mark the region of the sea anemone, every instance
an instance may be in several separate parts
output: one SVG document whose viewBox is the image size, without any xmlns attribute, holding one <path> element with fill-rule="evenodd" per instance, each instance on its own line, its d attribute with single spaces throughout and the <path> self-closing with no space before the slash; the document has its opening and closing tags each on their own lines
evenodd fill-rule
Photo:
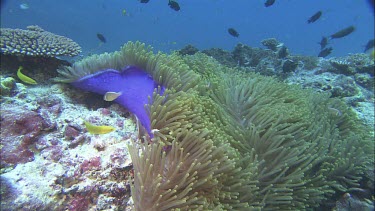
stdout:
<svg viewBox="0 0 375 211">
<path fill-rule="evenodd" d="M 221 65 L 209 57 L 199 53 L 183 57 L 177 54 L 167 55 L 161 53 L 153 54 L 151 48 L 138 43 L 127 43 L 120 51 L 109 54 L 91 56 L 59 71 L 61 75 L 56 81 L 74 84 L 78 81 L 90 78 L 107 71 L 121 71 L 129 65 L 145 72 L 157 85 L 152 92 L 147 91 L 148 103 L 142 105 L 146 112 L 150 126 L 149 130 L 153 135 L 150 139 L 144 136 L 148 141 L 136 141 L 129 147 L 134 167 L 134 183 L 132 187 L 132 195 L 136 210 L 228 210 L 253 209 L 278 210 L 314 208 L 335 200 L 336 195 L 361 187 L 361 181 L 366 179 L 365 171 L 374 166 L 372 137 L 368 133 L 369 129 L 362 126 L 352 111 L 340 101 L 331 99 L 327 94 L 322 94 L 281 83 L 272 78 L 250 73 L 239 72 Z M 333 101 L 342 115 L 334 115 L 331 110 Z"/>
</svg>

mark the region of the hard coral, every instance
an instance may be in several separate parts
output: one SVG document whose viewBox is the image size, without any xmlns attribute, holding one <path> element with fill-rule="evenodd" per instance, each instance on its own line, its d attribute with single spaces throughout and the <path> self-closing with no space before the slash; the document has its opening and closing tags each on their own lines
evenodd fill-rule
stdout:
<svg viewBox="0 0 375 211">
<path fill-rule="evenodd" d="M 0 97 L 9 96 L 11 95 L 16 86 L 16 82 L 14 78 L 10 77 L 2 78 L 4 77 L 0 76 Z"/>
<path fill-rule="evenodd" d="M 193 55 L 198 52 L 199 52 L 199 49 L 190 44 L 186 46 L 177 52 L 180 54 L 183 55 Z"/>
<path fill-rule="evenodd" d="M 44 30 L 38 26 L 28 26 L 26 30 L 19 29 L 1 28 L 0 31 L 0 37 L 1 53 L 4 54 L 20 55 L 31 56 L 35 56 L 54 57 L 63 55 L 68 56 L 74 56 L 78 55 L 81 51 L 81 47 L 76 43 L 72 40 L 63 36 L 58 35 L 48 32 Z"/>
<path fill-rule="evenodd" d="M 269 39 L 265 39 L 261 41 L 262 45 L 263 45 L 269 49 L 275 52 L 277 51 L 279 47 L 283 46 L 283 44 L 279 42 L 276 38 L 267 38 Z"/>
<path fill-rule="evenodd" d="M 234 58 L 232 53 L 219 48 L 211 48 L 209 49 L 203 50 L 202 53 L 203 53 L 214 58 L 219 61 L 220 61 L 220 63 L 226 66 L 234 67 L 238 65 L 239 61 Z"/>
</svg>

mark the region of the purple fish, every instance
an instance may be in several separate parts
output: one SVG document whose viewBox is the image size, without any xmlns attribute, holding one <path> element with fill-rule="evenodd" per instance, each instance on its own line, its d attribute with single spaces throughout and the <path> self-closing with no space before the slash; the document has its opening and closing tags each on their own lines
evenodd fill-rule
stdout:
<svg viewBox="0 0 375 211">
<path fill-rule="evenodd" d="M 87 91 L 103 95 L 108 92 L 121 92 L 122 94 L 113 101 L 118 103 L 134 114 L 139 120 L 150 136 L 152 138 L 150 117 L 145 107 L 146 104 L 153 103 L 148 100 L 152 97 L 154 90 L 160 86 L 147 72 L 135 66 L 128 66 L 120 71 L 112 69 L 108 69 L 96 72 L 96 73 L 83 77 L 78 80 L 71 83 L 74 87 Z M 160 95 L 164 92 L 164 88 L 162 86 Z"/>
</svg>

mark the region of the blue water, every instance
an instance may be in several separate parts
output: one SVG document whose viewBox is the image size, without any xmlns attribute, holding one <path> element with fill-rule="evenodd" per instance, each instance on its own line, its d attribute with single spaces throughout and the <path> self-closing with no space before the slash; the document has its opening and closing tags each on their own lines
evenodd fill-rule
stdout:
<svg viewBox="0 0 375 211">
<path fill-rule="evenodd" d="M 83 47 L 83 55 L 90 53 L 110 52 L 119 49 L 125 42 L 138 40 L 153 46 L 156 51 L 160 50 L 166 52 L 182 48 L 188 44 L 192 44 L 202 50 L 214 47 L 232 50 L 237 43 L 241 43 L 254 47 L 263 47 L 260 42 L 264 39 L 273 37 L 286 44 L 292 54 L 317 55 L 320 50 L 319 42 L 322 36 L 327 36 L 351 25 L 355 25 L 356 31 L 344 38 L 332 40 L 330 44 L 333 48 L 332 56 L 344 56 L 350 53 L 363 52 L 365 43 L 374 37 L 374 15 L 369 6 L 367 0 L 276 0 L 275 4 L 270 7 L 264 7 L 265 0 L 178 0 L 181 10 L 177 12 L 168 7 L 168 0 L 151 0 L 145 5 L 136 0 L 9 0 L 1 8 L 1 27 L 18 28 L 25 28 L 29 25 L 38 25 L 48 31 L 71 38 Z M 322 17 L 314 23 L 307 25 L 307 19 L 319 10 L 323 12 Z M 241 35 L 237 38 L 230 36 L 226 30 L 231 27 L 235 28 Z M 99 41 L 95 34 L 102 33 L 108 41 L 99 47 Z M 20 4 L 27 4 L 28 9 L 21 9 Z M 125 16 L 123 10 L 127 11 Z"/>
</svg>

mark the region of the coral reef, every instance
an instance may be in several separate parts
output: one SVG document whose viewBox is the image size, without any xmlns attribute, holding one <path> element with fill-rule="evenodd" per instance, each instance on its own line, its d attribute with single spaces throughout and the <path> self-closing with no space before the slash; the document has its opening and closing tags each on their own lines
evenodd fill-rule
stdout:
<svg viewBox="0 0 375 211">
<path fill-rule="evenodd" d="M 286 60 L 284 60 L 282 65 L 282 69 L 284 73 L 293 72 L 295 71 L 298 66 L 298 63 L 292 60 L 288 59 Z"/>
<path fill-rule="evenodd" d="M 318 60 L 317 57 L 306 56 L 296 55 L 290 55 L 290 54 L 286 46 L 282 45 L 275 52 L 258 48 L 254 48 L 241 44 L 237 44 L 232 52 L 228 52 L 221 49 L 215 49 L 215 48 L 204 50 L 202 52 L 216 59 L 220 63 L 228 67 L 234 67 L 239 68 L 244 71 L 256 72 L 263 75 L 272 76 L 276 76 L 282 79 L 288 77 L 297 70 L 310 70 L 316 68 L 318 64 Z"/>
<path fill-rule="evenodd" d="M 195 47 L 192 45 L 188 45 L 186 46 L 177 52 L 180 54 L 183 55 L 193 55 L 198 52 L 199 52 L 199 49 Z"/>
<path fill-rule="evenodd" d="M 277 40 L 278 39 L 272 38 L 267 38 L 269 39 L 265 39 L 261 41 L 262 45 L 263 45 L 269 49 L 275 52 L 282 46 L 284 45 Z"/>
<path fill-rule="evenodd" d="M 119 70 L 129 65 L 134 65 L 148 73 L 153 79 L 166 88 L 163 94 L 155 91 L 149 104 L 145 106 L 150 117 L 153 138 L 146 136 L 130 117 L 129 111 L 112 102 L 104 102 L 102 96 L 77 90 L 66 84 L 53 84 L 49 81 L 37 86 L 26 86 L 17 82 L 13 75 L 1 65 L 1 176 L 1 210 L 25 209 L 30 210 L 239 210 L 300 210 L 311 209 L 324 210 L 372 207 L 370 197 L 374 195 L 373 124 L 373 94 L 370 86 L 373 76 L 367 70 L 368 64 L 361 60 L 362 56 L 351 55 L 351 65 L 356 71 L 347 75 L 334 71 L 326 71 L 334 68 L 329 60 L 310 57 L 287 55 L 283 59 L 275 52 L 238 45 L 233 53 L 221 50 L 196 52 L 192 55 L 153 53 L 152 48 L 140 43 L 129 42 L 119 51 L 89 57 L 60 69 L 56 81 L 71 83 L 83 77 L 109 68 Z M 87 132 L 82 120 L 95 124 L 114 126 L 116 130 L 106 135 L 92 135 Z M 273 78 L 259 75 L 255 71 L 265 73 L 286 77 L 287 83 L 299 85 L 287 85 Z M 222 65 L 223 59 L 215 60 L 216 56 L 225 56 L 229 65 L 235 69 Z M 357 115 L 370 126 L 365 126 L 357 119 Z M 49 71 L 37 73 L 51 77 Z M 215 52 L 211 58 L 204 53 Z M 14 60 L 14 68 L 21 61 Z"/>
<path fill-rule="evenodd" d="M 34 159 L 34 153 L 29 149 L 31 145 L 35 142 L 37 138 L 42 132 L 42 130 L 47 130 L 54 126 L 53 125 L 49 125 L 39 114 L 33 111 L 29 111 L 24 109 L 23 107 L 17 106 L 8 107 L 2 106 L 1 111 L 2 116 L 1 125 L 1 132 L 0 137 L 2 141 L 2 146 L 0 152 L 2 156 L 0 168 L 4 168 L 20 163 L 26 163 Z"/>
<path fill-rule="evenodd" d="M 366 171 L 373 171 L 373 135 L 367 132 L 371 129 L 362 125 L 351 110 L 341 100 L 329 98 L 328 94 L 318 94 L 312 91 L 281 83 L 272 78 L 246 72 L 239 72 L 221 65 L 211 58 L 200 53 L 183 57 L 177 54 L 167 55 L 161 53 L 153 54 L 151 48 L 139 43 L 128 43 L 119 51 L 112 53 L 92 56 L 59 71 L 61 75 L 57 80 L 63 82 L 73 83 L 81 78 L 105 69 L 121 69 L 129 65 L 135 66 L 149 73 L 154 80 L 166 88 L 163 95 L 155 91 L 152 97 L 153 101 L 147 107 L 151 121 L 151 128 L 154 134 L 153 139 L 145 136 L 129 145 L 134 168 L 134 185 L 132 185 L 132 196 L 136 210 L 167 210 L 174 209 L 229 210 L 252 209 L 276 210 L 317 208 L 324 204 L 336 201 L 342 193 L 361 188 L 373 192 L 373 187 L 360 183 L 368 180 Z"/>
<path fill-rule="evenodd" d="M 99 210 L 108 209 L 126 210 L 131 208 L 130 191 L 130 180 L 132 173 L 132 166 L 127 147 L 130 138 L 136 139 L 137 129 L 127 112 L 119 106 L 102 103 L 89 104 L 94 101 L 102 101 L 95 96 L 91 96 L 84 93 L 79 93 L 65 86 L 49 84 L 45 86 L 30 87 L 26 88 L 23 84 L 15 83 L 13 78 L 14 85 L 11 96 L 3 95 L 1 105 L 1 174 L 0 178 L 1 186 L 1 210 L 74 210 L 79 211 L 94 208 Z M 83 119 L 98 124 L 107 124 L 112 125 L 118 129 L 110 134 L 102 135 L 90 135 L 84 127 Z"/>
<path fill-rule="evenodd" d="M 7 54 L 16 55 L 37 56 L 54 57 L 63 55 L 70 56 L 74 56 L 78 55 L 81 51 L 81 47 L 76 43 L 72 40 L 68 38 L 48 32 L 44 30 L 38 26 L 28 26 L 26 30 L 19 29 L 1 28 L 0 31 L 0 36 L 1 54 Z"/>
<path fill-rule="evenodd" d="M 238 61 L 240 66 L 249 67 L 256 67 L 262 62 L 264 58 L 272 58 L 274 55 L 274 53 L 270 51 L 263 50 L 258 48 L 252 48 L 248 46 L 239 44 L 237 45 L 236 45 L 233 51 L 233 55 L 234 59 Z M 268 63 L 276 63 L 270 59 L 269 59 L 268 59 Z M 277 56 L 275 59 L 276 60 Z"/>
<path fill-rule="evenodd" d="M 338 74 L 342 74 L 348 76 L 354 77 L 355 81 L 362 86 L 370 90 L 374 90 L 373 86 L 374 84 L 374 72 L 375 66 L 374 61 L 368 55 L 364 54 L 352 54 L 346 57 L 336 58 L 331 58 L 327 61 L 323 60 L 319 66 L 322 68 L 321 72 L 330 72 Z"/>
<path fill-rule="evenodd" d="M 237 60 L 233 57 L 233 53 L 225 51 L 225 50 L 218 48 L 213 48 L 205 50 L 204 50 L 201 52 L 216 59 L 222 63 L 220 64 L 222 64 L 229 67 L 234 67 L 238 65 L 239 65 L 239 61 Z"/>
<path fill-rule="evenodd" d="M 0 76 L 0 99 L 3 96 L 10 96 L 16 85 L 16 82 L 14 78 L 10 77 L 2 78 L 4 77 Z"/>
<path fill-rule="evenodd" d="M 0 67 L 5 77 L 6 76 L 10 76 L 16 78 L 16 72 L 21 65 L 25 71 L 35 80 L 39 83 L 45 84 L 48 83 L 49 79 L 57 76 L 56 70 L 58 66 L 69 65 L 70 63 L 59 58 L 59 56 L 77 56 L 81 51 L 81 47 L 71 39 L 45 31 L 37 26 L 30 26 L 25 30 L 20 29 L 0 28 L 0 42 L 1 46 Z"/>
<path fill-rule="evenodd" d="M 370 126 L 374 125 L 374 99 L 374 61 L 365 54 L 352 54 L 345 57 L 325 59 L 321 59 L 317 64 L 315 68 L 310 70 L 297 70 L 294 75 L 290 75 L 285 81 L 288 83 L 298 84 L 305 88 L 311 88 L 319 92 L 327 92 L 333 97 L 337 97 L 343 99 L 357 114 L 366 124 Z"/>
</svg>

